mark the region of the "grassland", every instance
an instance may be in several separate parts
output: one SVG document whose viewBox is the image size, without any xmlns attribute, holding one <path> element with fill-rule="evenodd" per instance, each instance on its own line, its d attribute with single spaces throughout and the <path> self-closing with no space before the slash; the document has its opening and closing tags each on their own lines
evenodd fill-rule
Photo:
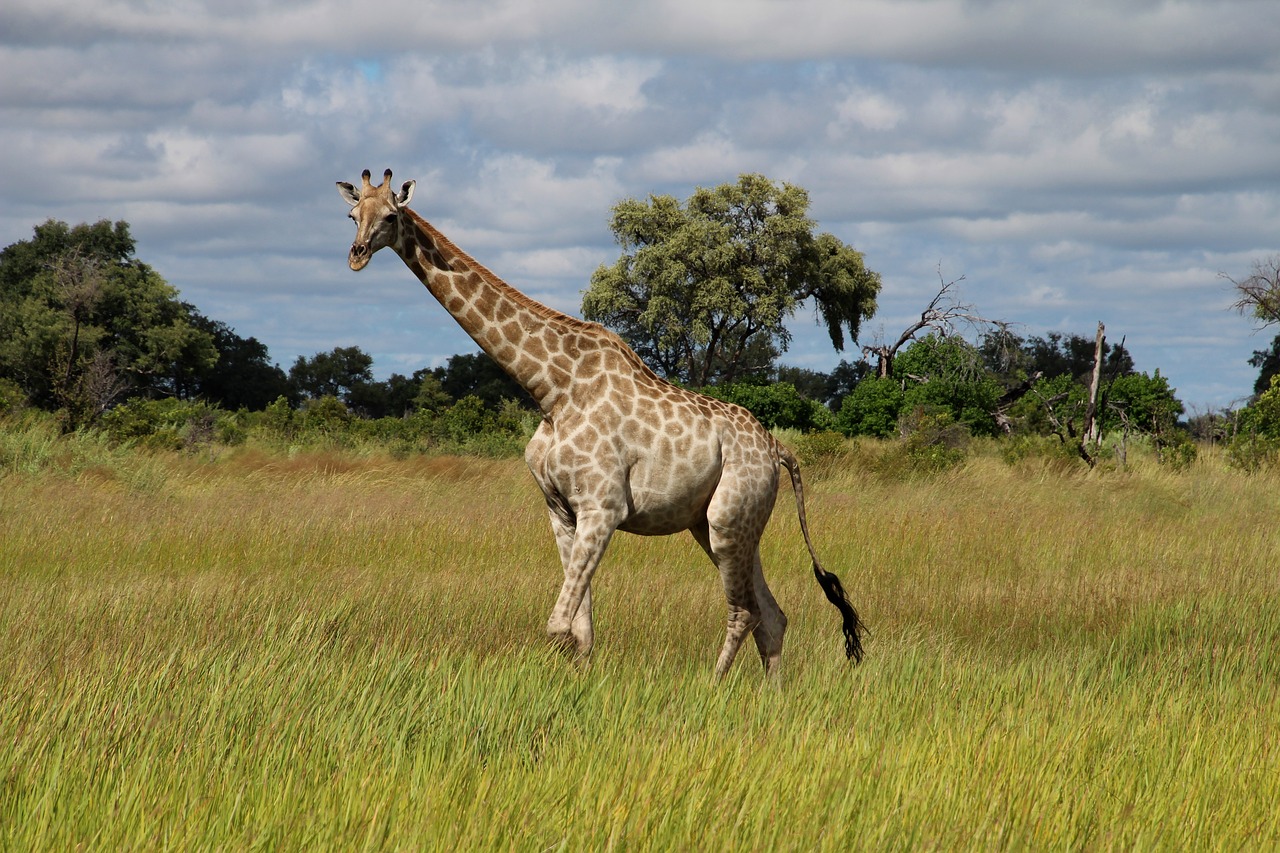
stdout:
<svg viewBox="0 0 1280 853">
<path fill-rule="evenodd" d="M 944 475 L 878 476 L 856 456 L 808 472 L 810 522 L 825 563 L 840 574 L 872 632 L 861 668 L 844 663 L 837 619 L 810 574 L 787 494 L 764 541 L 766 573 L 791 622 L 781 687 L 767 687 L 748 648 L 724 685 L 709 678 L 723 630 L 724 602 L 710 566 L 689 538 L 616 538 L 596 581 L 597 645 L 592 665 L 581 671 L 546 647 L 541 633 L 561 576 L 540 498 L 521 462 L 312 454 L 288 458 L 244 452 L 216 461 L 120 454 L 96 464 L 11 466 L 0 478 L 0 849 L 761 849 L 1276 849 L 1280 835 L 1280 476 L 1231 473 L 1209 456 L 1181 474 L 1141 464 L 1123 472 L 1071 473 L 1034 460 L 1011 466 L 983 453 Z"/>
</svg>

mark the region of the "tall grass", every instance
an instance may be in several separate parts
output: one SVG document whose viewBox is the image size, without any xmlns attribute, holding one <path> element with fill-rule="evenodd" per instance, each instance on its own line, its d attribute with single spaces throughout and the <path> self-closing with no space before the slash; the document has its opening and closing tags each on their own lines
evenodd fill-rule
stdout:
<svg viewBox="0 0 1280 853">
<path fill-rule="evenodd" d="M 837 617 L 812 579 L 787 494 L 764 541 L 765 572 L 790 621 L 781 687 L 766 686 L 748 648 L 724 685 L 710 683 L 726 610 L 713 569 L 689 538 L 616 537 L 596 582 L 597 648 L 585 671 L 545 647 L 541 633 L 561 577 L 540 497 L 519 461 L 241 454 L 217 460 L 137 456 L 66 470 L 38 466 L 0 478 L 0 847 L 7 849 L 578 849 L 1121 848 L 1263 849 L 1280 844 L 1280 535 L 1280 477 L 1229 473 L 1210 459 L 1181 474 L 1141 465 L 1105 474 L 1072 472 L 1028 460 L 1013 467 L 983 454 L 942 475 L 902 477 L 875 467 L 874 448 L 808 469 L 810 522 L 826 566 L 838 573 L 872 630 L 866 663 L 854 670 L 844 662 Z"/>
</svg>

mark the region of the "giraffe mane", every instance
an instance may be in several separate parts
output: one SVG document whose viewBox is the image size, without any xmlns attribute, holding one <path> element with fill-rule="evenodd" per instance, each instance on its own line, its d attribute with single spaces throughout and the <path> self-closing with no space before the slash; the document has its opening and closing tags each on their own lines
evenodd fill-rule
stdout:
<svg viewBox="0 0 1280 853">
<path fill-rule="evenodd" d="M 514 301 L 531 311 L 541 318 L 560 322 L 577 331 L 599 328 L 598 324 L 573 317 L 535 300 L 510 285 L 451 241 L 437 229 L 413 210 L 406 208 L 416 225 L 429 235 L 437 247 L 446 249 L 469 270 L 476 273 L 488 282 L 508 289 Z"/>
</svg>

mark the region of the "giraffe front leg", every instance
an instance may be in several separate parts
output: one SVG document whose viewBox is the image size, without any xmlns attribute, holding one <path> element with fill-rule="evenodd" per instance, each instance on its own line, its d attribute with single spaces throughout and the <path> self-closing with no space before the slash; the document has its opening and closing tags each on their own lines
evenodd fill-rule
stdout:
<svg viewBox="0 0 1280 853">
<path fill-rule="evenodd" d="M 561 530 L 557 530 L 557 541 L 562 545 L 561 550 L 564 567 L 564 583 L 547 624 L 547 632 L 553 642 L 565 648 L 575 650 L 580 657 L 588 656 L 594 640 L 591 607 L 591 579 L 610 540 L 617 523 L 603 513 L 585 513 L 578 516 L 571 543 L 566 543 L 567 538 Z M 553 520 L 553 526 L 560 522 Z"/>
</svg>

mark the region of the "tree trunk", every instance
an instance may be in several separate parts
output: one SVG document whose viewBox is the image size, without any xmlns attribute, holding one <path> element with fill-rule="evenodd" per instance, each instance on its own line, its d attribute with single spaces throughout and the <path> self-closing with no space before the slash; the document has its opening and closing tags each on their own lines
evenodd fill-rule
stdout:
<svg viewBox="0 0 1280 853">
<path fill-rule="evenodd" d="M 1101 320 L 1098 324 L 1094 361 L 1087 405 L 1082 432 L 1082 447 L 1087 459 L 1092 459 L 1092 453 L 1088 452 L 1091 445 L 1096 445 L 1100 439 L 1100 431 L 1096 417 L 1097 411 L 1097 401 L 1100 383 L 1105 339 L 1105 328 Z"/>
</svg>

